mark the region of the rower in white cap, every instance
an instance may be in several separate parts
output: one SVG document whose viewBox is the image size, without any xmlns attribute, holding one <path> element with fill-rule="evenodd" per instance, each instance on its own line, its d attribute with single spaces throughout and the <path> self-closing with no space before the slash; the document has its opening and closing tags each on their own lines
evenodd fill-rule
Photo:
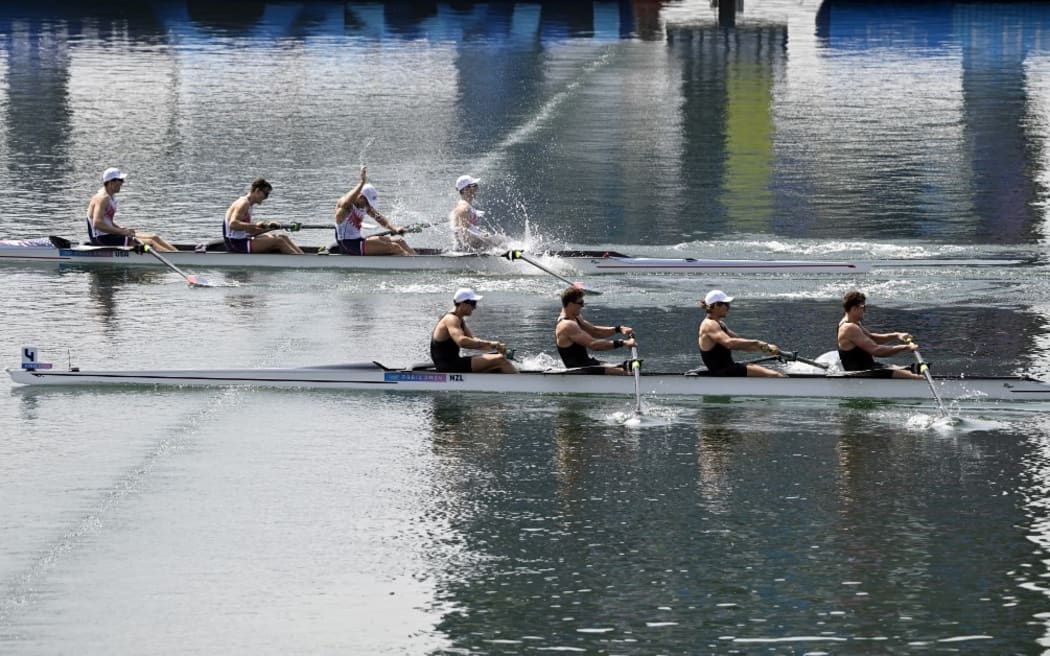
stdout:
<svg viewBox="0 0 1050 656">
<path fill-rule="evenodd" d="M 507 349 L 504 343 L 493 340 L 486 340 L 475 337 L 465 322 L 465 318 L 471 316 L 478 303 L 483 297 L 470 288 L 459 288 L 453 296 L 453 309 L 442 317 L 433 330 L 429 353 L 437 371 L 456 373 L 517 373 L 516 367 L 506 358 Z M 460 348 L 479 349 L 491 349 L 497 352 L 471 356 L 465 356 L 460 353 Z"/>
<path fill-rule="evenodd" d="M 139 233 L 134 229 L 122 227 L 115 223 L 114 218 L 117 211 L 117 200 L 115 195 L 121 191 L 126 175 L 121 169 L 114 167 L 105 170 L 102 175 L 102 186 L 90 199 L 87 211 L 87 225 L 89 241 L 92 245 L 109 246 L 132 246 L 138 243 L 150 246 L 157 251 L 171 252 L 178 249 L 153 233 Z"/>
<path fill-rule="evenodd" d="M 728 328 L 724 320 L 729 312 L 731 303 L 734 299 L 721 290 L 711 290 L 699 304 L 706 312 L 706 317 L 700 322 L 698 341 L 702 359 L 710 375 L 729 377 L 784 377 L 784 373 L 755 364 L 734 362 L 731 351 L 735 350 L 748 351 L 759 351 L 775 355 L 779 353 L 779 348 L 774 344 L 760 340 L 742 338 Z"/>
<path fill-rule="evenodd" d="M 484 213 L 472 206 L 477 193 L 480 180 L 469 175 L 462 175 L 456 180 L 455 187 L 461 198 L 449 215 L 450 227 L 453 233 L 455 250 L 459 252 L 482 252 L 505 247 L 506 241 L 501 235 L 494 234 L 485 230 L 481 226 L 481 219 Z"/>
</svg>

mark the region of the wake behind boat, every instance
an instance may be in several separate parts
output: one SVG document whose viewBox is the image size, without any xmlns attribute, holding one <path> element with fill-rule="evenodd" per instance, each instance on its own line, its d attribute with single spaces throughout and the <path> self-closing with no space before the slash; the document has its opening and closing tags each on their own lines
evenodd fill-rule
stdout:
<svg viewBox="0 0 1050 656">
<path fill-rule="evenodd" d="M 130 385 L 135 386 L 195 386 L 206 387 L 251 386 L 279 388 L 459 393 L 490 393 L 635 396 L 635 379 L 629 376 L 585 375 L 564 370 L 524 371 L 518 374 L 441 373 L 426 367 L 401 368 L 387 367 L 375 361 L 293 368 L 157 370 L 55 370 L 36 361 L 36 349 L 25 349 L 21 369 L 6 369 L 14 382 L 23 385 L 76 386 Z M 641 373 L 638 386 L 642 395 L 660 397 L 784 397 L 842 399 L 931 400 L 930 389 L 925 380 L 872 378 L 861 375 L 794 374 L 784 378 L 731 378 L 715 377 L 692 373 Z M 932 378 L 942 398 L 952 400 L 1050 401 L 1050 385 L 1030 377 L 955 377 L 941 376 Z"/>
<path fill-rule="evenodd" d="M 513 274 L 528 270 L 528 266 L 511 261 L 510 254 L 471 254 L 448 252 L 435 249 L 417 249 L 417 256 L 348 256 L 319 252 L 318 248 L 304 247 L 305 255 L 231 253 L 213 245 L 203 248 L 199 245 L 177 244 L 177 252 L 164 252 L 164 257 L 176 266 L 194 270 L 222 267 L 249 269 L 289 268 L 307 269 L 467 271 L 500 274 Z M 733 273 L 834 274 L 865 273 L 870 270 L 870 263 L 790 260 L 739 260 L 635 257 L 612 251 L 558 250 L 534 254 L 578 275 L 641 273 L 710 274 Z M 0 263 L 57 263 L 94 266 L 165 266 L 154 255 L 132 248 L 75 244 L 61 237 L 0 241 Z"/>
</svg>

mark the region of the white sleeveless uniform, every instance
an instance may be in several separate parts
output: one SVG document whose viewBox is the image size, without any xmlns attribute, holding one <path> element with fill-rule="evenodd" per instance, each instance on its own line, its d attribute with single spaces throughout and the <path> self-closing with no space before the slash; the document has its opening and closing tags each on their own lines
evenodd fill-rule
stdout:
<svg viewBox="0 0 1050 656">
<path fill-rule="evenodd" d="M 354 240 L 363 238 L 361 230 L 366 213 L 364 209 L 358 207 L 354 205 L 346 218 L 343 222 L 336 225 L 336 237 L 337 241 L 350 240 Z"/>
<path fill-rule="evenodd" d="M 114 219 L 117 209 L 117 198 L 111 195 L 109 197 L 109 206 L 102 219 L 107 226 L 114 226 Z M 89 213 L 87 219 L 87 223 L 89 239 L 93 242 L 108 235 L 113 235 L 113 233 L 107 233 L 96 229 L 93 223 L 93 220 Z"/>
<path fill-rule="evenodd" d="M 476 235 L 480 233 L 480 217 L 484 214 L 469 204 L 469 217 L 466 226 L 461 226 L 457 224 L 454 209 L 449 215 L 449 224 L 455 240 L 455 251 L 472 251 L 476 249 L 467 239 L 471 232 Z"/>
<path fill-rule="evenodd" d="M 229 222 L 224 219 L 223 226 L 223 236 L 227 239 L 237 239 L 241 240 L 250 238 L 251 236 L 247 231 L 238 229 L 236 230 L 229 226 Z M 247 215 L 243 222 L 252 223 L 251 207 L 249 203 Z"/>
</svg>

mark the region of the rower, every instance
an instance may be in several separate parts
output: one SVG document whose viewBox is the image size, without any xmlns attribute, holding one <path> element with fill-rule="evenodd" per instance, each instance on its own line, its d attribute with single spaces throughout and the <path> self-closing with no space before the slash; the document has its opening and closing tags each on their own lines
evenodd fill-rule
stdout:
<svg viewBox="0 0 1050 656">
<path fill-rule="evenodd" d="M 457 252 L 465 252 L 476 253 L 504 247 L 506 240 L 500 235 L 490 233 L 481 228 L 480 224 L 483 212 L 472 206 L 477 193 L 480 180 L 469 175 L 462 175 L 456 180 L 455 187 L 461 198 L 449 215 L 449 222 L 454 238 L 454 247 Z"/>
<path fill-rule="evenodd" d="M 729 328 L 724 321 L 730 310 L 730 304 L 734 299 L 721 290 L 710 290 L 700 304 L 707 314 L 698 327 L 698 342 L 702 360 L 711 376 L 730 377 L 785 377 L 784 373 L 752 363 L 739 363 L 733 361 L 732 350 L 765 352 L 776 356 L 780 349 L 774 344 L 762 340 L 741 338 Z"/>
<path fill-rule="evenodd" d="M 470 288 L 459 288 L 453 296 L 453 309 L 442 317 L 433 330 L 430 345 L 430 354 L 436 369 L 441 372 L 460 373 L 517 373 L 517 369 L 506 357 L 507 349 L 504 343 L 492 340 L 486 340 L 475 337 L 465 322 L 465 318 L 472 315 L 478 303 L 483 297 Z M 472 356 L 463 356 L 460 352 L 460 348 L 481 349 L 493 349 L 498 352 Z"/>
<path fill-rule="evenodd" d="M 597 374 L 631 375 L 629 361 L 619 365 L 609 364 L 591 357 L 587 350 L 603 351 L 636 346 L 637 342 L 633 335 L 633 329 L 626 325 L 602 326 L 593 324 L 582 317 L 582 310 L 585 305 L 583 290 L 574 285 L 564 290 L 561 296 L 562 311 L 558 318 L 555 331 L 556 345 L 564 366 L 571 369 L 580 369 L 580 373 Z M 613 337 L 621 334 L 625 337 Z"/>
<path fill-rule="evenodd" d="M 226 213 L 223 225 L 223 236 L 227 251 L 233 253 L 261 253 L 278 252 L 286 254 L 303 254 L 302 250 L 286 235 L 271 235 L 265 233 L 282 228 L 281 224 L 274 222 L 263 222 L 253 223 L 251 209 L 252 205 L 258 205 L 268 198 L 274 187 L 264 179 L 260 178 L 252 182 L 249 193 L 232 202 Z"/>
<path fill-rule="evenodd" d="M 121 169 L 113 167 L 105 170 L 102 175 L 102 186 L 90 199 L 87 211 L 87 227 L 89 240 L 92 245 L 129 247 L 140 243 L 159 251 L 170 252 L 178 249 L 157 235 L 150 233 L 138 233 L 135 229 L 121 227 L 115 223 L 114 218 L 117 211 L 117 200 L 115 195 L 121 191 L 126 175 Z"/>
<path fill-rule="evenodd" d="M 338 200 L 335 211 L 336 239 L 339 245 L 339 252 L 346 255 L 416 255 L 415 251 L 402 239 L 395 239 L 384 235 L 362 236 L 361 229 L 365 215 L 370 216 L 393 233 L 404 234 L 404 228 L 394 225 L 376 209 L 378 194 L 376 188 L 367 182 L 366 167 L 361 165 L 359 182 L 347 193 Z"/>
<path fill-rule="evenodd" d="M 857 290 L 852 290 L 843 297 L 842 303 L 845 314 L 838 324 L 837 341 L 838 355 L 844 371 L 869 371 L 873 376 L 881 378 L 921 379 L 924 377 L 904 368 L 875 361 L 874 356 L 885 357 L 908 351 L 915 352 L 918 348 L 911 335 L 905 332 L 873 333 L 861 324 L 866 314 L 866 295 Z M 886 343 L 897 339 L 902 343 L 890 346 Z"/>
</svg>

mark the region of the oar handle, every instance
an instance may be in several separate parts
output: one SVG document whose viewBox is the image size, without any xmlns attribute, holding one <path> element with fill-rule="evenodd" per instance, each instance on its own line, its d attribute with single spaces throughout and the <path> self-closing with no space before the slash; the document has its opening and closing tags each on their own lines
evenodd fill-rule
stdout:
<svg viewBox="0 0 1050 656">
<path fill-rule="evenodd" d="M 926 363 L 917 347 L 913 352 L 922 370 L 920 373 L 928 369 L 928 364 Z M 913 338 L 908 337 L 910 338 L 903 340 L 908 345 L 915 344 L 917 345 Z"/>
<path fill-rule="evenodd" d="M 296 222 L 279 225 L 279 228 L 291 232 L 295 232 L 306 229 L 324 229 L 335 230 L 335 223 L 327 224 L 307 224 Z"/>
<path fill-rule="evenodd" d="M 929 367 L 922 357 L 917 347 L 912 351 L 915 357 L 918 367 L 918 373 L 925 375 L 928 371 Z M 901 341 L 907 344 L 914 344 L 914 338 L 910 337 Z"/>
<path fill-rule="evenodd" d="M 398 230 L 389 230 L 373 234 L 373 236 L 382 236 L 410 234 L 418 233 L 427 228 L 432 227 L 433 223 L 418 223 L 405 226 Z"/>
</svg>

